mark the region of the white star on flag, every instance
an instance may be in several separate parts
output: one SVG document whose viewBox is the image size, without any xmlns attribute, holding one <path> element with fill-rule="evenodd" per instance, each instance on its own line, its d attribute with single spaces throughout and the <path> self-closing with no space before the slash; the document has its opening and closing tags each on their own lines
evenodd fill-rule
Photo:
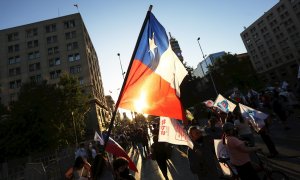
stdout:
<svg viewBox="0 0 300 180">
<path fill-rule="evenodd" d="M 157 48 L 157 47 L 154 41 L 154 31 L 153 34 L 152 39 L 149 39 L 149 48 L 150 50 L 148 51 L 151 51 L 155 57 L 155 54 L 154 49 Z"/>
</svg>

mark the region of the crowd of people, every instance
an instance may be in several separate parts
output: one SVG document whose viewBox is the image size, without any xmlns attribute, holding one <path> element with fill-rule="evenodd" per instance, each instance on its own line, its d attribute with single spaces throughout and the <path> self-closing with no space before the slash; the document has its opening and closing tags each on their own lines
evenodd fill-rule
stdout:
<svg viewBox="0 0 300 180">
<path fill-rule="evenodd" d="M 257 128 L 251 119 L 251 117 L 244 117 L 238 107 L 232 112 L 226 113 L 216 107 L 212 106 L 206 107 L 208 112 L 208 119 L 206 127 L 201 129 L 197 128 L 200 126 L 199 119 L 194 119 L 188 131 L 190 137 L 194 145 L 194 149 L 188 148 L 188 157 L 191 171 L 198 175 L 199 179 L 218 179 L 223 176 L 216 154 L 213 147 L 213 139 L 221 139 L 228 151 L 231 164 L 235 167 L 241 180 L 253 180 L 260 179 L 253 165 L 252 158 L 253 153 L 262 149 L 255 146 L 256 145 L 254 135 L 255 134 L 259 135 L 269 151 L 268 158 L 274 158 L 279 154 L 273 141 L 270 132 L 270 127 L 274 120 L 278 120 L 283 126 L 283 130 L 289 130 L 288 119 L 293 118 L 293 110 L 298 101 L 288 89 L 275 88 L 266 89 L 266 91 L 258 92 L 252 89 L 248 90 L 245 96 L 236 88 L 234 88 L 233 93 L 227 98 L 232 102 L 246 105 L 254 109 L 268 114 L 268 117 L 264 119 L 264 126 L 260 128 Z"/>
<path fill-rule="evenodd" d="M 188 134 L 194 145 L 194 149 L 188 148 L 187 153 L 191 172 L 198 175 L 199 179 L 207 179 L 211 180 L 218 179 L 223 176 L 214 148 L 214 139 L 222 139 L 223 144 L 227 147 L 231 163 L 236 169 L 239 175 L 240 179 L 245 180 L 249 179 L 253 180 L 260 179 L 251 163 L 251 153 L 261 150 L 256 145 L 254 134 L 259 135 L 269 151 L 268 158 L 274 158 L 279 154 L 270 134 L 270 126 L 275 119 L 279 120 L 285 130 L 290 130 L 287 121 L 293 114 L 293 106 L 296 104 L 291 93 L 287 90 L 280 89 L 275 87 L 261 92 L 249 89 L 244 96 L 236 87 L 228 98 L 231 101 L 235 103 L 241 103 L 257 110 L 264 112 L 269 115 L 264 122 L 264 126 L 258 129 L 254 126 L 252 121 L 248 118 L 243 117 L 237 107 L 233 112 L 226 113 L 213 106 L 208 107 L 203 105 L 206 109 L 208 115 L 205 127 L 201 126 L 204 117 L 198 118 L 195 108 L 193 112 L 195 118 L 184 126 Z M 81 144 L 75 154 L 75 164 L 66 173 L 66 178 L 81 179 L 104 179 L 131 180 L 136 178 L 130 172 L 128 166 L 128 160 L 121 157 L 114 157 L 112 161 L 96 142 L 92 142 L 87 144 Z M 125 126 L 117 130 L 111 135 L 123 148 L 127 153 L 131 150 L 139 155 L 143 161 L 151 159 L 157 162 L 157 164 L 165 179 L 168 180 L 168 176 L 167 161 L 170 157 L 172 146 L 167 142 L 158 142 L 159 124 L 155 123 L 150 125 L 145 122 L 136 126 L 135 125 Z"/>
</svg>

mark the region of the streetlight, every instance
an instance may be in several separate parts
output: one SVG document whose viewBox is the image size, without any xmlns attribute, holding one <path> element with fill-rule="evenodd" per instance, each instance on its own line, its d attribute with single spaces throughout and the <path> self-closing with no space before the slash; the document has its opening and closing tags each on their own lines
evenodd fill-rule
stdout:
<svg viewBox="0 0 300 180">
<path fill-rule="evenodd" d="M 120 56 L 120 53 L 117 53 L 117 54 L 119 58 L 120 65 L 122 73 L 123 79 L 125 79 L 124 75 L 125 73 L 123 70 Z"/>
<path fill-rule="evenodd" d="M 207 69 L 208 67 L 208 65 L 206 61 L 205 56 L 201 47 L 200 42 L 200 37 L 198 37 L 197 40 L 199 46 L 203 57 L 203 59 L 205 62 Z M 217 96 L 218 94 L 214 81 L 212 76 L 209 70 L 208 73 L 211 79 L 214 89 L 216 93 Z"/>
<path fill-rule="evenodd" d="M 74 119 L 74 112 L 73 111 L 71 112 L 73 123 L 75 135 L 76 148 L 78 146 L 77 133 Z"/>
</svg>

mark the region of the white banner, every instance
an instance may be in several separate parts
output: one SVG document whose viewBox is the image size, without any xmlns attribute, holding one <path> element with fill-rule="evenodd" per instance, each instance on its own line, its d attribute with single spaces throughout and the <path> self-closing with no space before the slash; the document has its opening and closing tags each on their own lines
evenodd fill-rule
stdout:
<svg viewBox="0 0 300 180">
<path fill-rule="evenodd" d="M 177 121 L 176 119 L 172 119 L 168 117 L 160 117 L 159 137 L 158 141 L 161 142 L 167 142 L 173 144 L 181 145 L 185 145 L 193 149 L 193 144 L 186 132 L 183 128 Z"/>
<path fill-rule="evenodd" d="M 219 108 L 222 111 L 226 113 L 231 112 L 233 112 L 234 108 L 235 110 L 236 105 L 222 96 L 220 93 L 215 101 L 214 106 Z"/>
<path fill-rule="evenodd" d="M 246 106 L 242 104 L 239 104 L 239 106 L 241 113 L 243 117 L 244 118 L 248 118 L 250 121 L 253 127 L 257 132 L 266 125 L 264 121 L 268 116 L 268 114 L 266 114 L 260 111 L 254 109 L 250 107 Z"/>
<path fill-rule="evenodd" d="M 218 159 L 221 158 L 229 158 L 229 153 L 227 147 L 223 144 L 223 140 L 221 139 L 214 139 L 214 142 L 215 152 Z M 231 172 L 228 166 L 222 163 L 219 163 L 223 172 L 224 176 L 225 175 L 231 176 Z"/>
</svg>

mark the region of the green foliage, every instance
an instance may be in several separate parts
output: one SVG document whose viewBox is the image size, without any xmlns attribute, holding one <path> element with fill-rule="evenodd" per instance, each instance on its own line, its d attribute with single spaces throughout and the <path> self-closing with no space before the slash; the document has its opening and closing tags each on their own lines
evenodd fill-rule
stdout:
<svg viewBox="0 0 300 180">
<path fill-rule="evenodd" d="M 260 82 L 253 68 L 249 59 L 250 58 L 246 59 L 239 60 L 236 55 L 229 54 L 225 54 L 222 58 L 216 59 L 214 65 L 209 67 L 209 70 L 212 74 L 219 93 L 225 93 L 229 90 L 235 87 L 239 87 L 241 90 L 245 90 L 251 87 L 255 89 L 259 89 L 262 84 Z"/>
<path fill-rule="evenodd" d="M 10 114 L 9 119 L 1 123 L 0 136 L 1 134 L 0 144 L 2 155 L 7 158 L 22 156 L 25 156 L 37 152 L 58 148 L 75 142 L 74 129 L 72 114 L 75 122 L 77 135 L 79 139 L 83 137 L 85 126 L 85 115 L 88 110 L 88 98 L 81 92 L 81 88 L 76 78 L 68 75 L 63 75 L 58 85 L 50 85 L 45 82 L 37 84 L 38 83 L 31 83 L 23 84 L 20 90 L 18 100 L 10 105 Z"/>
<path fill-rule="evenodd" d="M 214 65 L 215 66 L 209 66 L 209 70 L 215 83 L 218 93 L 222 94 L 225 96 L 229 95 L 234 87 L 237 87 L 241 90 L 247 90 L 248 88 L 261 89 L 263 85 L 258 78 L 252 66 L 249 58 L 240 59 L 235 55 L 229 54 L 225 54 L 222 58 L 216 59 Z M 181 93 L 180 98 L 184 108 L 186 109 L 190 107 L 196 106 L 203 101 L 210 99 L 214 100 L 217 96 L 214 88 L 209 74 L 207 74 L 205 78 L 199 78 L 189 77 L 185 78 L 180 87 L 180 91 Z"/>
</svg>

